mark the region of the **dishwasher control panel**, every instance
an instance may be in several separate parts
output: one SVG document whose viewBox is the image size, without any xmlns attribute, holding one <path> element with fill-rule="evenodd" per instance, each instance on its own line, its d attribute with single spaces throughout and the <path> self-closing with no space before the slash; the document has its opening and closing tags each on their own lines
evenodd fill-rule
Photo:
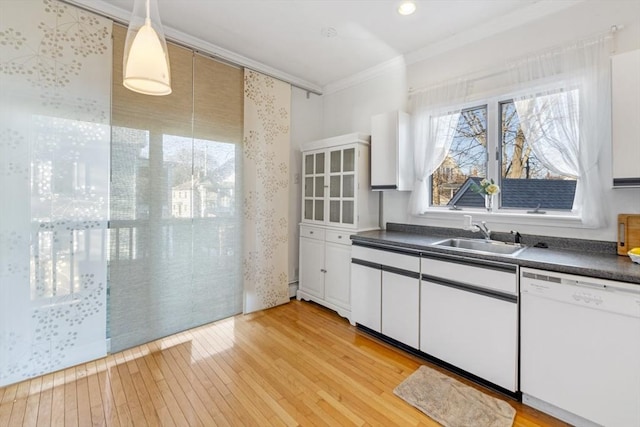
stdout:
<svg viewBox="0 0 640 427">
<path fill-rule="evenodd" d="M 533 295 L 562 302 L 584 306 L 628 316 L 640 318 L 640 286 L 621 282 L 571 275 L 563 273 L 555 273 L 527 268 L 522 268 L 521 272 L 520 289 L 522 295 Z"/>
</svg>

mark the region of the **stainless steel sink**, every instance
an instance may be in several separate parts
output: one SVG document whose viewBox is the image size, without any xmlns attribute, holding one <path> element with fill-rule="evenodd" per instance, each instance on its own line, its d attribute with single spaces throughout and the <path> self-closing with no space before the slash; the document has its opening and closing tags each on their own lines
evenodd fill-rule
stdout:
<svg viewBox="0 0 640 427">
<path fill-rule="evenodd" d="M 432 245 L 465 251 L 469 251 L 515 256 L 526 247 L 519 244 L 490 240 L 469 239 L 459 238 L 452 238 L 433 243 Z"/>
</svg>

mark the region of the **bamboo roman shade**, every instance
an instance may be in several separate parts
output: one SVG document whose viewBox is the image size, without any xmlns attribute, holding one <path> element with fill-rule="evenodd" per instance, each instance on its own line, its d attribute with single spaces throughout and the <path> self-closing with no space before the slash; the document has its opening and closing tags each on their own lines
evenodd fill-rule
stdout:
<svg viewBox="0 0 640 427">
<path fill-rule="evenodd" d="M 125 27 L 115 26 L 113 66 L 110 219 L 109 301 L 111 350 L 117 351 L 242 312 L 243 281 L 241 269 L 242 257 L 241 245 L 242 217 L 240 210 L 244 87 L 243 70 L 195 53 L 191 50 L 168 43 L 173 90 L 170 95 L 158 97 L 138 94 L 125 88 L 122 83 L 122 55 L 126 34 Z"/>
<path fill-rule="evenodd" d="M 194 138 L 218 141 L 234 141 L 240 143 L 242 139 L 243 129 L 243 70 L 210 59 L 196 54 L 194 60 L 195 77 L 194 82 Z"/>
<path fill-rule="evenodd" d="M 127 29 L 119 25 L 114 25 L 113 30 L 112 126 L 128 128 L 154 130 L 166 134 L 192 136 L 193 88 L 193 51 L 168 43 L 168 47 L 170 58 L 172 82 L 172 94 L 165 96 L 151 96 L 139 94 L 123 87 L 122 62 Z"/>
<path fill-rule="evenodd" d="M 141 129 L 152 129 L 168 134 L 216 141 L 241 142 L 243 125 L 243 70 L 195 53 L 191 50 L 168 42 L 168 47 L 171 63 L 172 87 L 173 92 L 169 95 L 160 97 L 143 95 L 128 90 L 122 84 L 122 59 L 127 30 L 119 25 L 114 25 L 113 36 L 114 42 L 112 122 L 114 126 Z"/>
</svg>

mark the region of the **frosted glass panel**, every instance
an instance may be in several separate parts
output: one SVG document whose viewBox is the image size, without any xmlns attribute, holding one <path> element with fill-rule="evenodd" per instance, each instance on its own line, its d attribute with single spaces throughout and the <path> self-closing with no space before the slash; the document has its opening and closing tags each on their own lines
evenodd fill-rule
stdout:
<svg viewBox="0 0 640 427">
<path fill-rule="evenodd" d="M 342 218 L 342 222 L 348 224 L 353 224 L 354 222 L 354 202 L 352 201 L 343 201 Z"/>
<path fill-rule="evenodd" d="M 343 178 L 343 192 L 342 196 L 345 197 L 354 197 L 354 176 L 352 175 L 344 175 Z"/>
<path fill-rule="evenodd" d="M 315 177 L 315 197 L 324 197 L 324 192 L 325 188 L 324 187 L 325 183 L 324 178 L 323 176 L 319 177 Z"/>
<path fill-rule="evenodd" d="M 317 153 L 315 156 L 315 174 L 323 174 L 325 170 L 325 154 L 323 153 Z"/>
<path fill-rule="evenodd" d="M 313 200 L 305 200 L 304 205 L 304 218 L 308 220 L 313 220 L 313 204 L 314 204 Z"/>
<path fill-rule="evenodd" d="M 314 174 L 314 156 L 311 154 L 307 155 L 305 155 L 305 175 L 310 175 Z"/>
<path fill-rule="evenodd" d="M 354 171 L 355 165 L 355 148 L 350 148 L 352 149 L 348 149 L 344 150 L 344 166 L 343 170 L 346 172 L 350 172 Z"/>
<path fill-rule="evenodd" d="M 330 201 L 330 222 L 339 223 L 340 221 L 340 201 Z"/>
<path fill-rule="evenodd" d="M 338 174 L 337 176 L 331 176 L 330 179 L 330 197 L 340 197 L 341 193 L 341 178 Z"/>
<path fill-rule="evenodd" d="M 57 2 L 0 1 L 0 42 L 0 239 L 0 387 L 101 357 L 106 354 L 107 223 L 108 219 L 110 117 L 111 21 L 68 5 L 59 7 Z"/>
<path fill-rule="evenodd" d="M 324 221 L 324 201 L 322 200 L 316 200 L 315 203 L 315 210 L 314 219 L 317 221 Z"/>
<path fill-rule="evenodd" d="M 341 160 L 342 162 L 341 155 L 341 151 L 331 151 L 330 154 L 330 172 L 333 173 L 337 173 L 341 172 L 341 165 L 342 167 Z"/>
<path fill-rule="evenodd" d="M 305 197 L 313 197 L 313 186 L 314 180 L 312 177 L 308 177 L 306 178 L 305 179 Z"/>
</svg>

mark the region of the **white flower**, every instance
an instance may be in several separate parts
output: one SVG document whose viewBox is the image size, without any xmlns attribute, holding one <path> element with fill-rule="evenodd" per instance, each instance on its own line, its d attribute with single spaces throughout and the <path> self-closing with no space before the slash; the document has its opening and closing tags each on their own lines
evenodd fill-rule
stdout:
<svg viewBox="0 0 640 427">
<path fill-rule="evenodd" d="M 489 184 L 485 189 L 486 193 L 489 195 L 493 195 L 499 193 L 500 189 L 498 185 L 494 184 Z"/>
</svg>

